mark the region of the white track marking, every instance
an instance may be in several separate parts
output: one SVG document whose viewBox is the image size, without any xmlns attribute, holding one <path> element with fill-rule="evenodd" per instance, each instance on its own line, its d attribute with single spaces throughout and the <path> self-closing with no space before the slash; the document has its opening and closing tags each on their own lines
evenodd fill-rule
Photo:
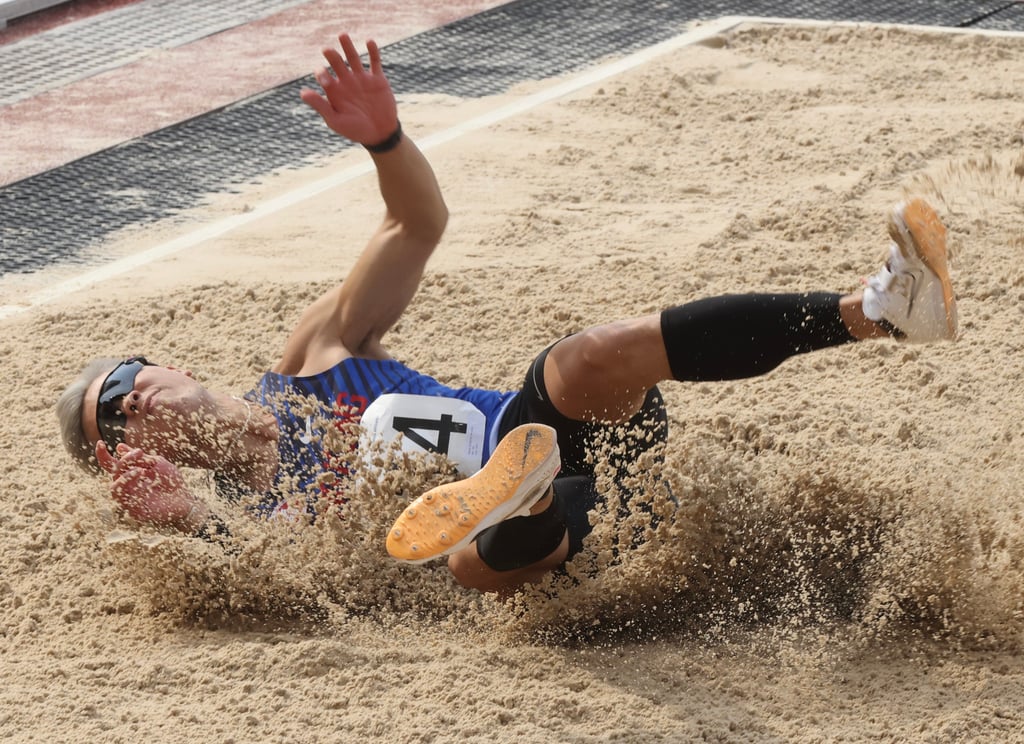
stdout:
<svg viewBox="0 0 1024 744">
<path fill-rule="evenodd" d="M 1024 36 L 1019 32 L 892 24 L 840 22 L 749 16 L 726 16 L 703 24 L 675 37 L 618 60 L 592 68 L 538 92 L 457 125 L 418 139 L 416 144 L 424 151 L 505 120 L 635 68 L 675 50 L 700 43 L 743 24 L 767 24 L 793 26 L 854 28 L 859 27 L 892 28 L 921 32 L 1018 37 Z M 93 269 L 34 294 L 23 304 L 0 306 L 0 321 L 197 245 L 307 200 L 333 188 L 374 172 L 372 161 L 361 163 L 258 204 L 250 211 L 221 219 L 151 248 Z"/>
</svg>

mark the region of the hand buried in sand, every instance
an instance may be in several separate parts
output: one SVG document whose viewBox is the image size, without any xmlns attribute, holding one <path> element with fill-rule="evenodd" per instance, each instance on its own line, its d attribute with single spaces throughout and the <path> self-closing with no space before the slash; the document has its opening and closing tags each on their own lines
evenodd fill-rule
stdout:
<svg viewBox="0 0 1024 744">
<path fill-rule="evenodd" d="M 114 500 L 123 507 L 130 517 L 140 522 L 161 527 L 173 527 L 190 534 L 198 529 L 208 514 L 208 508 L 190 493 L 178 469 L 163 457 L 147 454 L 142 450 L 122 443 L 117 446 L 116 456 L 112 455 L 103 442 L 97 442 L 95 453 L 99 465 L 112 476 L 111 494 Z"/>
<path fill-rule="evenodd" d="M 316 110 L 332 130 L 357 143 L 371 146 L 381 143 L 394 133 L 398 125 L 396 102 L 389 83 L 382 70 L 380 52 L 375 42 L 367 42 L 371 70 L 365 70 L 356 49 L 348 34 L 339 37 L 348 62 L 334 49 L 326 49 L 322 53 L 333 69 L 334 75 L 322 67 L 315 75 L 323 90 L 324 96 L 310 89 L 303 89 L 300 94 L 302 100 Z"/>
</svg>

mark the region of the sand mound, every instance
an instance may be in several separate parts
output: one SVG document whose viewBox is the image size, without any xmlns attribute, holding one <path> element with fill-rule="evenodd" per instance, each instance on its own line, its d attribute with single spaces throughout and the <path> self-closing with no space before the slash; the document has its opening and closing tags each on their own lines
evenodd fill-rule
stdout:
<svg viewBox="0 0 1024 744">
<path fill-rule="evenodd" d="M 1024 624 L 1024 551 L 1020 310 L 1024 296 L 1024 124 L 1019 105 L 1024 56 L 1019 38 L 936 35 L 891 29 L 744 27 L 430 152 L 452 211 L 449 232 L 409 312 L 389 339 L 393 354 L 445 382 L 515 388 L 534 355 L 554 338 L 603 320 L 640 314 L 702 296 L 750 290 L 851 290 L 885 249 L 884 210 L 904 193 L 925 195 L 941 210 L 956 248 L 962 338 L 956 343 L 916 348 L 887 342 L 844 347 L 789 361 L 770 375 L 750 381 L 663 387 L 672 415 L 664 463 L 646 462 L 632 484 L 632 516 L 623 517 L 610 478 L 601 482 L 609 498 L 583 553 L 561 574 L 505 603 L 458 588 L 442 566 L 404 567 L 385 558 L 383 533 L 406 500 L 452 474 L 438 463 L 418 462 L 361 485 L 339 518 L 256 525 L 241 507 L 223 507 L 234 534 L 229 549 L 141 529 L 116 515 L 102 481 L 85 478 L 63 456 L 51 410 L 55 396 L 91 355 L 145 352 L 154 361 L 189 368 L 211 386 L 242 394 L 274 360 L 303 307 L 343 275 L 380 216 L 373 179 L 362 179 L 216 241 L 143 272 L 3 322 L 3 485 L 0 733 L 12 740 L 79 738 L 93 740 L 635 741 L 1014 740 L 1023 737 L 1020 646 Z M 323 173 L 290 174 L 167 225 L 125 236 L 138 248 Z M 402 101 L 405 128 L 415 136 L 460 117 L 459 102 Z M 212 488 L 202 474 L 192 473 L 195 488 Z"/>
</svg>

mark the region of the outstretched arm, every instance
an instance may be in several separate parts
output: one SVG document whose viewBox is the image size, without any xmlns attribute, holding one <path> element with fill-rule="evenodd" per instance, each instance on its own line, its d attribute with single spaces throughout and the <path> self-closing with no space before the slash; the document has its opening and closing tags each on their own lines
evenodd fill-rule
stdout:
<svg viewBox="0 0 1024 744">
<path fill-rule="evenodd" d="M 114 500 L 136 521 L 158 527 L 169 527 L 190 535 L 198 532 L 210 516 L 210 510 L 203 500 L 190 493 L 178 469 L 166 459 L 123 444 L 118 445 L 116 458 L 100 440 L 95 447 L 95 455 L 100 466 L 112 476 L 111 493 Z"/>
<path fill-rule="evenodd" d="M 328 368 L 347 356 L 387 357 L 380 339 L 397 322 L 417 290 L 426 262 L 438 244 L 449 216 L 431 166 L 407 135 L 400 133 L 395 99 L 382 68 L 379 48 L 373 41 L 368 42 L 370 68 L 366 71 L 350 38 L 342 34 L 340 41 L 345 57 L 333 48 L 323 51 L 331 70 L 322 69 L 316 74 L 323 94 L 308 89 L 301 92 L 302 100 L 316 110 L 332 130 L 368 148 L 376 166 L 380 190 L 386 209 L 384 219 L 369 241 L 345 281 L 311 304 L 287 343 L 285 352 L 275 371 L 288 374 L 314 374 Z"/>
</svg>

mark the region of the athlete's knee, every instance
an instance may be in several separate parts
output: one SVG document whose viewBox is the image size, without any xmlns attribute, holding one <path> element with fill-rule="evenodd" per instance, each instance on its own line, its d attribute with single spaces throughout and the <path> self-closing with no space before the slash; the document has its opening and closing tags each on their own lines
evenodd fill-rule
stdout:
<svg viewBox="0 0 1024 744">
<path fill-rule="evenodd" d="M 507 519 L 483 531 L 474 543 L 449 557 L 448 563 L 449 569 L 456 581 L 463 586 L 483 591 L 502 591 L 532 580 L 557 566 L 565 559 L 568 549 L 567 529 L 561 510 L 552 505 L 538 514 Z"/>
<path fill-rule="evenodd" d="M 476 554 L 475 545 L 471 546 L 448 557 L 448 568 L 454 579 L 463 587 L 474 589 L 481 589 L 483 584 L 487 583 L 491 569 L 484 564 Z"/>
<path fill-rule="evenodd" d="M 631 353 L 632 331 L 625 323 L 611 323 L 591 328 L 579 333 L 570 371 L 585 381 L 597 378 L 607 379 L 616 376 L 623 367 Z"/>
<path fill-rule="evenodd" d="M 475 544 L 448 557 L 449 570 L 457 582 L 463 587 L 483 592 L 506 594 L 513 592 L 524 584 L 536 582 L 563 562 L 568 548 L 568 539 L 565 535 L 556 551 L 546 558 L 520 568 L 509 570 L 497 570 L 488 565 L 480 558 Z"/>
</svg>

